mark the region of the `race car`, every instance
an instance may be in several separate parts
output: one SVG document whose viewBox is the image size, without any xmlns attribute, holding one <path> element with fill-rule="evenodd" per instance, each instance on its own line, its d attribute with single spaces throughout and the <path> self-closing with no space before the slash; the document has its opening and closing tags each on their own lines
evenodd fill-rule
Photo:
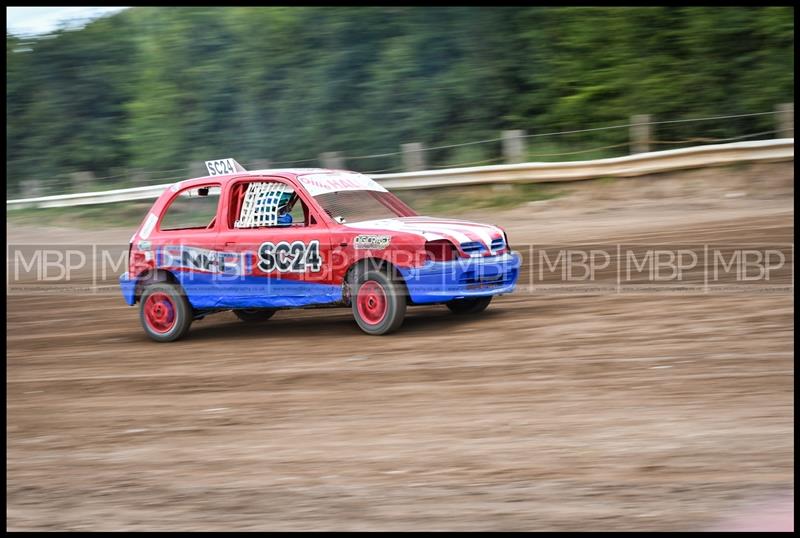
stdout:
<svg viewBox="0 0 800 538">
<path fill-rule="evenodd" d="M 519 273 L 521 256 L 510 249 L 505 231 L 498 226 L 418 215 L 403 201 L 366 175 L 350 171 L 313 168 L 247 171 L 232 158 L 205 162 L 210 175 L 178 182 L 166 189 L 155 202 L 130 240 L 128 271 L 119 277 L 122 294 L 128 306 L 139 304 L 139 318 L 147 336 L 158 342 L 174 341 L 186 335 L 192 322 L 213 313 L 231 310 L 244 322 L 264 322 L 281 309 L 329 306 L 350 307 L 358 325 L 367 335 L 385 335 L 401 327 L 408 305 L 441 303 L 457 314 L 474 314 L 485 310 L 494 296 L 513 292 Z"/>
</svg>

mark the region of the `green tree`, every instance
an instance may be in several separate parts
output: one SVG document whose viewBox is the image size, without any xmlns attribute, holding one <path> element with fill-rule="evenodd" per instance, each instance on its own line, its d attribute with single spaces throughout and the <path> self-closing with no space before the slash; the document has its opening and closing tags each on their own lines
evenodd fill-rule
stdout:
<svg viewBox="0 0 800 538">
<path fill-rule="evenodd" d="M 526 129 L 531 135 L 625 124 L 632 114 L 650 113 L 658 120 L 768 111 L 794 97 L 794 8 L 607 7 L 271 7 L 187 8 L 136 7 L 92 22 L 83 28 L 24 38 L 7 34 L 7 171 L 9 196 L 29 179 L 46 179 L 62 192 L 69 173 L 88 170 L 99 176 L 127 176 L 134 168 L 149 172 L 152 181 L 186 176 L 189 163 L 229 155 L 245 163 L 258 159 L 286 161 L 314 158 L 323 151 L 340 151 L 350 156 L 397 152 L 401 143 L 418 141 L 430 146 L 458 145 L 426 154 L 431 165 L 494 159 L 500 155 L 500 144 L 461 145 L 472 141 L 498 138 L 502 129 Z M 609 145 L 596 156 L 626 152 L 627 128 L 530 139 L 531 155 L 591 157 L 574 152 Z M 775 117 L 767 115 L 721 121 L 659 124 L 655 133 L 661 144 L 704 136 L 735 137 L 774 129 Z M 399 154 L 346 162 L 359 171 L 400 167 Z"/>
</svg>

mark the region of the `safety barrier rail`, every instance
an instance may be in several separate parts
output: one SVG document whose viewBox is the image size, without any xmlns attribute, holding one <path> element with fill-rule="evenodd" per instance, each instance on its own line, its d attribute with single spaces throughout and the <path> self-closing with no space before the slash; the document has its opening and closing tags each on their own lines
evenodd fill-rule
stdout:
<svg viewBox="0 0 800 538">
<path fill-rule="evenodd" d="M 746 162 L 794 160 L 794 138 L 775 139 L 700 146 L 672 150 L 643 153 L 620 157 L 585 161 L 563 162 L 531 162 L 527 163 L 456 168 L 387 174 L 372 174 L 373 178 L 388 189 L 396 190 L 478 184 L 507 183 L 540 183 L 582 180 L 603 177 L 630 177 L 662 172 Z M 11 200 L 7 200 L 7 209 L 62 207 L 110 203 L 156 198 L 173 183 L 159 185 L 85 193 L 70 194 Z"/>
</svg>

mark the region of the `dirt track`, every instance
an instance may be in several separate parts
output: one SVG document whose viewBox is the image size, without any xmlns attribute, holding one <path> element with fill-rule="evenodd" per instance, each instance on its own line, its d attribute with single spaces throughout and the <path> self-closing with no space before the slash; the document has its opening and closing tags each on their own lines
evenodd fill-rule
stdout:
<svg viewBox="0 0 800 538">
<path fill-rule="evenodd" d="M 362 335 L 346 309 L 281 312 L 263 326 L 247 326 L 227 312 L 195 323 L 187 339 L 166 346 L 148 342 L 138 324 L 137 311 L 124 305 L 119 295 L 9 295 L 7 327 L 7 528 L 13 530 L 674 530 L 731 528 L 734 513 L 767 526 L 776 516 L 758 520 L 762 503 L 783 509 L 793 506 L 794 406 L 793 294 L 740 289 L 724 293 L 519 293 L 498 299 L 481 317 L 457 318 L 442 307 L 414 307 L 399 333 L 379 338 Z M 785 179 L 773 196 L 724 196 L 726 189 L 702 188 L 703 196 L 686 197 L 677 178 L 660 186 L 679 185 L 674 195 L 653 194 L 651 183 L 625 193 L 625 203 L 582 187 L 563 199 L 493 215 L 490 220 L 507 227 L 513 242 L 793 243 L 791 171 L 781 164 L 767 170 Z M 9 242 L 31 241 L 37 233 L 11 227 Z M 117 230 L 94 239 L 126 241 L 131 230 Z"/>
</svg>

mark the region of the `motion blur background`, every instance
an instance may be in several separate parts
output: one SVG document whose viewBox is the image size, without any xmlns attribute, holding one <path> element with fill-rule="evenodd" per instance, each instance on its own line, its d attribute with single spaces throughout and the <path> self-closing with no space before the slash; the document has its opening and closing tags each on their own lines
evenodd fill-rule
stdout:
<svg viewBox="0 0 800 538">
<path fill-rule="evenodd" d="M 775 106 L 793 101 L 794 35 L 793 8 L 657 7 L 651 8 L 507 7 L 288 7 L 182 8 L 139 7 L 32 36 L 7 34 L 7 197 L 84 191 L 95 182 L 106 188 L 168 182 L 203 173 L 202 161 L 228 155 L 247 165 L 318 166 L 322 152 L 340 152 L 343 167 L 365 172 L 402 171 L 401 144 L 417 142 L 430 149 L 424 156 L 427 167 L 502 163 L 500 131 L 518 129 L 537 136 L 526 141 L 527 160 L 562 161 L 626 155 L 629 151 L 629 131 L 623 128 L 538 137 L 543 134 L 628 124 L 633 115 L 648 114 L 653 122 L 724 116 L 700 123 L 663 123 L 653 134 L 651 149 L 672 149 L 710 140 L 776 137 Z"/>
<path fill-rule="evenodd" d="M 8 8 L 7 43 L 7 362 L 7 530 L 790 530 L 794 523 L 794 243 L 794 10 L 790 7 L 242 7 L 214 8 L 132 7 L 105 13 L 99 8 Z M 117 276 L 124 271 L 129 239 L 153 200 L 39 208 L 14 199 L 163 184 L 206 174 L 203 160 L 233 157 L 248 168 L 336 166 L 375 174 L 521 162 L 578 161 L 681 148 L 752 141 L 756 150 L 730 150 L 735 159 L 708 166 L 700 159 L 672 171 L 629 177 L 623 171 L 569 181 L 535 182 L 524 165 L 511 182 L 397 190 L 421 214 L 499 224 L 524 259 L 519 286 L 478 317 L 457 317 L 440 305 L 410 308 L 400 332 L 377 338 L 361 334 L 348 309 L 282 310 L 264 325 L 246 325 L 228 311 L 195 322 L 187 338 L 164 346 L 149 341 L 120 294 Z M 610 253 L 606 271 L 577 289 L 540 281 L 534 245 Z M 620 287 L 622 245 L 641 259 L 655 248 L 692 251 L 703 261 L 680 278 L 649 288 L 646 276 Z M 744 249 L 780 260 L 769 278 L 742 279 Z M 65 278 L 48 280 L 46 252 L 88 260 Z M 712 250 L 727 255 L 718 280 Z M 32 18 L 16 23 L 14 10 L 35 10 Z"/>
</svg>

